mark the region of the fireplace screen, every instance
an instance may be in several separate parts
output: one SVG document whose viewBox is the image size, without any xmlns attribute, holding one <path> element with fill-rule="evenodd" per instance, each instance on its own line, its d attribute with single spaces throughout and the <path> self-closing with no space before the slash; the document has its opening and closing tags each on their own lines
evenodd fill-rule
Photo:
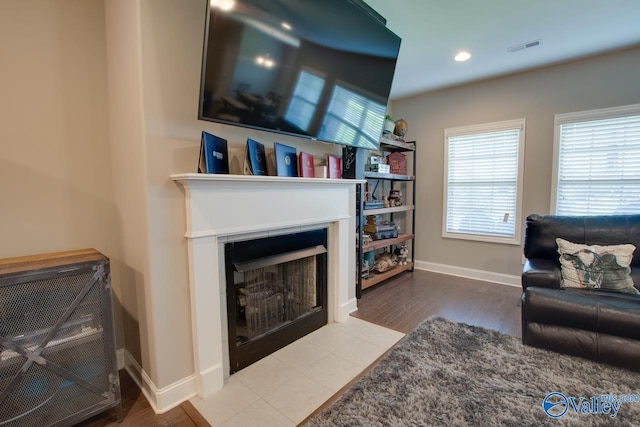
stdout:
<svg viewBox="0 0 640 427">
<path fill-rule="evenodd" d="M 227 275 L 227 295 L 231 372 L 235 372 L 327 323 L 326 298 L 326 230 L 320 230 L 241 242 L 228 243 L 225 247 Z"/>
</svg>

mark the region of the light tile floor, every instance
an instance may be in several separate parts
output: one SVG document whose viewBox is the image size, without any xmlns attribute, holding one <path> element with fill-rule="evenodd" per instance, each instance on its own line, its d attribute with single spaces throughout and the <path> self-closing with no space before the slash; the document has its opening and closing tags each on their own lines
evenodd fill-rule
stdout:
<svg viewBox="0 0 640 427">
<path fill-rule="evenodd" d="M 226 382 L 222 390 L 206 398 L 194 397 L 191 402 L 207 421 L 215 427 L 249 426 L 273 426 L 284 427 L 297 425 L 396 343 L 404 334 L 350 316 L 346 322 L 329 324 L 231 376 Z"/>
</svg>

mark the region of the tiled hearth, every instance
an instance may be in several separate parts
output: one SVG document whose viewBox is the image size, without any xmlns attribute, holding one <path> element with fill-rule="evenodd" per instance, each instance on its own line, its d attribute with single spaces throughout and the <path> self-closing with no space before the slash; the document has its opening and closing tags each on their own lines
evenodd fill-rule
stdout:
<svg viewBox="0 0 640 427">
<path fill-rule="evenodd" d="M 294 426 L 303 420 L 383 354 L 405 334 L 372 324 L 351 316 L 346 322 L 329 324 L 233 375 L 226 380 L 223 389 L 205 398 L 199 397 L 191 399 L 191 403 L 213 426 L 221 427 L 275 426 L 279 427 Z"/>
</svg>

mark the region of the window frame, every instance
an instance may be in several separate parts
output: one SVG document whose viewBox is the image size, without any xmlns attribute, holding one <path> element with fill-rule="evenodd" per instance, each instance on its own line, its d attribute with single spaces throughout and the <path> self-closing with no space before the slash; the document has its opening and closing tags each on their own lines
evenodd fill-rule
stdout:
<svg viewBox="0 0 640 427">
<path fill-rule="evenodd" d="M 513 245 L 520 245 L 522 237 L 522 211 L 525 145 L 526 118 L 511 120 L 444 129 L 444 164 L 443 199 L 442 237 L 454 239 Z M 449 161 L 449 137 L 504 131 L 519 129 L 517 163 L 514 232 L 513 236 L 501 237 L 492 235 L 460 233 L 454 233 L 447 230 L 448 195 Z"/>
<path fill-rule="evenodd" d="M 566 124 L 594 121 L 598 120 L 640 115 L 640 104 L 629 105 L 567 113 L 556 114 L 554 117 L 554 140 L 553 153 L 552 174 L 550 198 L 550 212 L 557 215 L 559 179 L 560 155 L 560 126 Z M 583 215 L 590 215 L 586 213 Z"/>
</svg>

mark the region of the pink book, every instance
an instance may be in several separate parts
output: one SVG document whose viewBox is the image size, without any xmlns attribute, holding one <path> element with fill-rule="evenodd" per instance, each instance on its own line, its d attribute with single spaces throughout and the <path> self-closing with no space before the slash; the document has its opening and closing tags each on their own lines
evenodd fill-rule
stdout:
<svg viewBox="0 0 640 427">
<path fill-rule="evenodd" d="M 315 178 L 314 163 L 314 155 L 301 151 L 299 154 L 299 176 L 307 178 Z"/>
<path fill-rule="evenodd" d="M 342 179 L 342 173 L 341 158 L 337 156 L 332 155 L 328 155 L 327 166 L 328 164 L 328 178 L 337 179 Z"/>
</svg>

